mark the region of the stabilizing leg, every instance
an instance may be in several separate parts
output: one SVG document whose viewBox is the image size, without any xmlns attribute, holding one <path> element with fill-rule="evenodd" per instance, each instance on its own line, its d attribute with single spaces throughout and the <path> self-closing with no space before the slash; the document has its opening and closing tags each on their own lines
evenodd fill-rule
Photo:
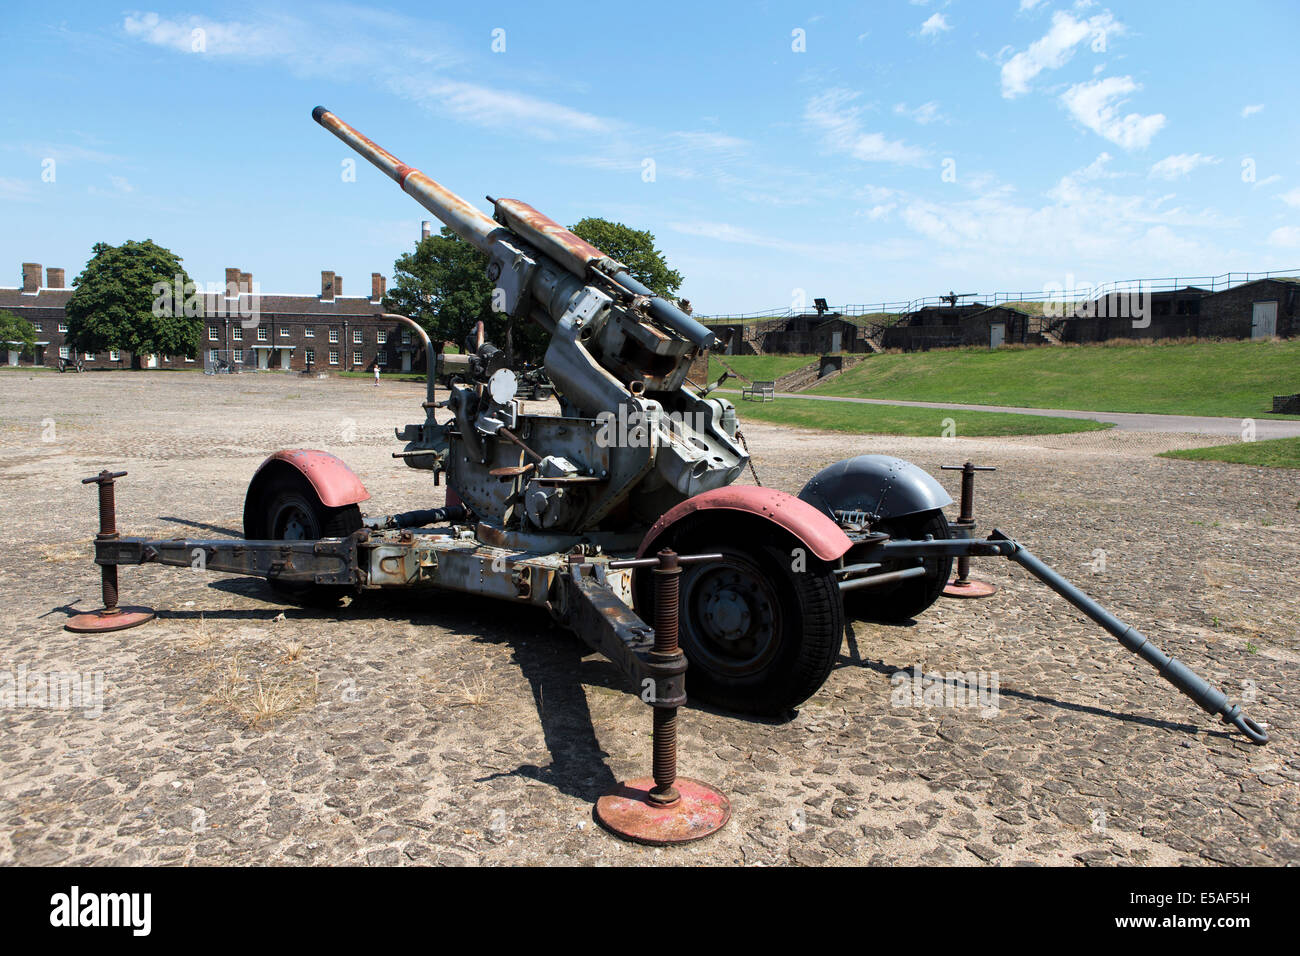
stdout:
<svg viewBox="0 0 1300 956">
<path fill-rule="evenodd" d="M 680 703 L 653 703 L 652 777 L 620 782 L 613 792 L 599 798 L 595 810 L 596 819 L 611 832 L 624 839 L 654 845 L 683 843 L 704 838 L 724 826 L 730 818 L 730 805 L 723 793 L 701 782 L 677 777 L 677 714 Z M 610 567 L 653 566 L 655 578 L 655 605 L 653 661 L 672 666 L 684 666 L 684 655 L 679 646 L 679 588 L 682 562 L 720 559 L 720 555 L 680 556 L 666 549 L 657 558 L 612 562 Z"/>
<path fill-rule="evenodd" d="M 1005 555 L 1020 565 L 1118 639 L 1123 646 L 1149 663 L 1169 682 L 1209 714 L 1221 717 L 1224 723 L 1239 728 L 1254 744 L 1268 743 L 1268 735 L 1260 725 L 1244 715 L 1239 705 L 1231 705 L 1226 695 L 1199 676 L 1183 663 L 1167 655 L 1137 630 L 1123 623 L 1017 543 L 995 529 L 989 539 L 1007 541 L 1014 547 Z"/>
<path fill-rule="evenodd" d="M 100 611 L 73 616 L 65 625 L 66 630 L 81 633 L 94 633 L 121 630 L 142 624 L 155 618 L 155 611 L 144 607 L 118 607 L 118 569 L 116 564 L 101 564 L 102 597 L 104 606 Z M 126 475 L 126 471 L 113 473 L 103 469 L 99 474 L 82 480 L 83 484 L 98 484 L 98 496 L 100 527 L 97 540 L 113 540 L 119 537 L 115 524 L 115 480 Z"/>
<path fill-rule="evenodd" d="M 958 470 L 962 472 L 960 499 L 960 515 L 954 526 L 967 537 L 971 537 L 976 526 L 973 515 L 975 471 L 996 471 L 994 466 L 976 466 L 969 460 L 961 466 L 941 466 L 941 470 Z M 970 562 L 969 556 L 962 555 L 957 558 L 957 576 L 948 582 L 943 591 L 944 597 L 963 598 L 984 598 L 996 593 L 997 587 L 991 583 L 970 578 L 969 574 Z"/>
</svg>

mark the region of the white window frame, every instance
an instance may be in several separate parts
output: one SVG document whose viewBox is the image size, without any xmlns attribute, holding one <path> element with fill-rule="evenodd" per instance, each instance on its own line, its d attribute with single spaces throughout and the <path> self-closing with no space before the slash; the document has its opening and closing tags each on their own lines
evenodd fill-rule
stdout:
<svg viewBox="0 0 1300 956">
<path fill-rule="evenodd" d="M 315 338 L 315 326 L 306 326 L 304 332 L 305 338 Z"/>
<path fill-rule="evenodd" d="M 243 328 L 241 324 L 237 324 L 232 327 L 232 341 L 243 341 Z"/>
<path fill-rule="evenodd" d="M 331 349 L 329 352 L 329 364 L 336 367 L 339 363 L 339 351 L 335 349 Z"/>
<path fill-rule="evenodd" d="M 377 351 L 376 360 L 377 364 L 381 366 L 387 366 L 387 349 L 380 349 Z"/>
<path fill-rule="evenodd" d="M 313 365 L 315 360 L 315 350 L 310 348 L 305 349 L 305 365 Z"/>
<path fill-rule="evenodd" d="M 219 335 L 218 326 L 212 325 L 208 325 L 208 341 L 213 342 L 219 341 Z"/>
<path fill-rule="evenodd" d="M 339 344 L 339 331 L 336 327 L 329 330 L 329 344 Z"/>
<path fill-rule="evenodd" d="M 364 357 L 361 351 L 354 351 L 353 356 L 353 366 L 360 366 L 364 364 Z"/>
<path fill-rule="evenodd" d="M 359 329 L 353 329 L 353 344 L 359 345 L 364 344 L 363 335 L 363 330 Z"/>
<path fill-rule="evenodd" d="M 377 330 L 376 334 L 377 338 L 377 344 L 384 345 L 387 343 L 387 330 Z"/>
<path fill-rule="evenodd" d="M 257 341 L 261 342 L 265 342 L 269 340 L 269 333 L 267 327 L 259 324 L 257 328 Z"/>
<path fill-rule="evenodd" d="M 120 350 L 114 349 L 109 349 L 109 360 L 114 362 L 121 361 L 121 354 Z"/>
</svg>

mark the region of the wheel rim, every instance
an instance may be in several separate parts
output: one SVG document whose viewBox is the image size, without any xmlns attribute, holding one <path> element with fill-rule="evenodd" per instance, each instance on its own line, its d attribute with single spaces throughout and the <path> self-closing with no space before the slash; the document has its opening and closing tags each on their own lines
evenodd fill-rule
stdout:
<svg viewBox="0 0 1300 956">
<path fill-rule="evenodd" d="M 269 525 L 272 538 L 278 540 L 312 540 L 320 537 L 320 532 L 314 511 L 304 499 L 296 496 L 282 499 L 274 504 Z"/>
<path fill-rule="evenodd" d="M 761 671 L 777 653 L 782 624 L 780 600 L 770 583 L 757 567 L 733 555 L 726 555 L 721 563 L 701 566 L 689 573 L 683 583 L 684 634 L 687 655 L 693 665 L 733 678 Z"/>
</svg>

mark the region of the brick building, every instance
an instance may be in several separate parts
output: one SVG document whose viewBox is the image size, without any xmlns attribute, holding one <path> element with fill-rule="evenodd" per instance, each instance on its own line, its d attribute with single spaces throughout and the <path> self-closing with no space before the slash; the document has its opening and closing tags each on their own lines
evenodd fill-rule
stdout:
<svg viewBox="0 0 1300 956">
<path fill-rule="evenodd" d="M 203 293 L 203 313 L 197 358 L 163 355 L 140 356 L 140 367 L 166 369 L 209 368 L 218 363 L 259 370 L 371 370 L 377 365 L 383 370 L 422 371 L 425 360 L 421 343 L 403 323 L 380 318 L 387 280 L 380 273 L 372 273 L 369 295 L 344 296 L 341 275 L 323 270 L 318 295 L 253 294 L 252 275 L 233 267 L 226 269 L 225 293 Z M 116 350 L 74 356 L 65 341 L 67 326 L 65 307 L 73 291 L 66 287 L 64 269 L 47 268 L 43 285 L 40 264 L 23 263 L 21 287 L 0 289 L 0 308 L 28 320 L 37 328 L 35 354 L 22 355 L 7 342 L 0 356 L 9 365 L 58 366 L 60 358 L 79 359 L 86 368 L 132 368 L 134 355 Z"/>
</svg>

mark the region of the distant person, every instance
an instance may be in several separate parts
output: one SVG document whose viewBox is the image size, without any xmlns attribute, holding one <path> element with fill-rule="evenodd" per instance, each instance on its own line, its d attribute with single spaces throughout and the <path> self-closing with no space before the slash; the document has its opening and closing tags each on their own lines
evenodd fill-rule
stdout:
<svg viewBox="0 0 1300 956">
<path fill-rule="evenodd" d="M 374 367 L 374 383 L 377 388 L 380 383 L 380 369 L 377 363 Z"/>
</svg>

